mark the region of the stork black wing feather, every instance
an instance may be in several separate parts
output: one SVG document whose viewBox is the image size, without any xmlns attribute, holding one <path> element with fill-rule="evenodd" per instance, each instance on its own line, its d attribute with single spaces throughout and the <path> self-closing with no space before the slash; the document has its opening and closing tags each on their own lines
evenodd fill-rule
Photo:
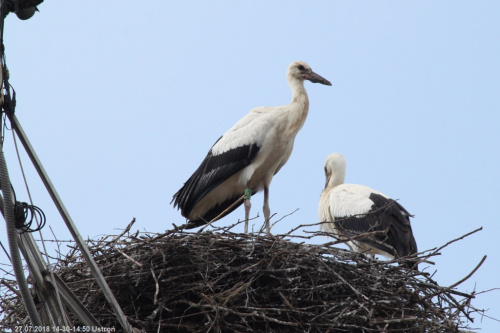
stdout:
<svg viewBox="0 0 500 333">
<path fill-rule="evenodd" d="M 373 231 L 383 231 L 387 230 L 387 233 L 380 235 L 375 235 L 371 238 L 363 238 L 358 240 L 385 252 L 401 257 L 418 252 L 416 242 L 413 235 L 409 218 L 410 214 L 396 201 L 373 192 L 370 196 L 370 200 L 374 203 L 368 213 L 361 216 L 352 216 L 339 219 L 335 222 L 338 228 L 342 229 L 348 236 L 354 236 L 361 233 Z"/>
<path fill-rule="evenodd" d="M 363 216 L 353 216 L 338 218 L 335 221 L 336 228 L 341 229 L 343 234 L 349 237 L 354 237 L 363 233 L 386 230 L 381 227 L 378 216 L 373 213 L 369 213 Z M 388 239 L 387 234 L 378 234 L 370 237 L 365 237 L 356 239 L 382 251 L 395 255 L 395 248 L 386 245 Z"/>
<path fill-rule="evenodd" d="M 233 175 L 240 171 L 247 166 L 254 160 L 258 153 L 260 148 L 257 144 L 251 144 L 240 146 L 229 150 L 220 154 L 214 155 L 211 149 L 199 167 L 186 182 L 183 186 L 173 197 L 172 201 L 175 207 L 181 208 L 181 213 L 184 217 L 188 217 L 193 208 L 202 198 L 219 185 Z"/>
</svg>

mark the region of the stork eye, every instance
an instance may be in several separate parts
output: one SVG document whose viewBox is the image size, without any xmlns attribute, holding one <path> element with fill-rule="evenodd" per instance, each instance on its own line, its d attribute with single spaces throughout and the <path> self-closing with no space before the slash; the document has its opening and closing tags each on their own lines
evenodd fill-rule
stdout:
<svg viewBox="0 0 500 333">
<path fill-rule="evenodd" d="M 298 65 L 298 67 L 297 68 L 302 71 L 303 70 L 305 70 L 305 67 L 302 65 Z"/>
</svg>

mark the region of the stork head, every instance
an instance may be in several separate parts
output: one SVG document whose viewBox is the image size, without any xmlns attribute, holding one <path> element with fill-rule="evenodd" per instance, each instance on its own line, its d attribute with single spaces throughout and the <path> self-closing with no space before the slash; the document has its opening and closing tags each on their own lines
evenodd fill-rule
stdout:
<svg viewBox="0 0 500 333">
<path fill-rule="evenodd" d="M 325 188 L 329 187 L 333 187 L 344 183 L 346 168 L 346 161 L 344 157 L 339 153 L 333 153 L 327 157 L 325 164 L 324 171 L 325 169 L 325 175 L 326 179 Z"/>
<path fill-rule="evenodd" d="M 293 80 L 299 80 L 301 81 L 308 80 L 314 83 L 319 83 L 331 86 L 332 84 L 327 80 L 318 74 L 312 71 L 312 70 L 308 64 L 302 61 L 296 61 L 289 65 L 287 73 L 287 78 L 290 83 Z"/>
</svg>

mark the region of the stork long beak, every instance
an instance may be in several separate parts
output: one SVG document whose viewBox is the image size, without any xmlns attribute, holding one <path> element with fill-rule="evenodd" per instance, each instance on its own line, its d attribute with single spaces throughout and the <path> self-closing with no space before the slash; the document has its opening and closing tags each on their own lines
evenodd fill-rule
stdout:
<svg viewBox="0 0 500 333">
<path fill-rule="evenodd" d="M 331 86 L 332 84 L 327 80 L 318 74 L 312 71 L 309 73 L 304 75 L 305 79 L 306 79 L 314 83 L 322 83 L 320 84 Z"/>
</svg>

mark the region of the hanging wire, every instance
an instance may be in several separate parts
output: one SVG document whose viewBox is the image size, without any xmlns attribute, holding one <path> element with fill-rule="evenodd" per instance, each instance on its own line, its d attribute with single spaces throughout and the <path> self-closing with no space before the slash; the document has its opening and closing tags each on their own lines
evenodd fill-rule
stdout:
<svg viewBox="0 0 500 333">
<path fill-rule="evenodd" d="M 14 199 L 14 210 L 15 226 L 21 233 L 30 232 L 35 232 L 41 230 L 45 226 L 46 222 L 46 217 L 43 211 L 38 207 L 32 204 L 29 204 L 25 202 L 17 201 L 15 191 L 11 183 L 11 187 Z"/>
<path fill-rule="evenodd" d="M 31 204 L 24 203 L 23 208 L 17 208 L 17 204 L 15 211 L 17 218 L 17 212 L 24 211 L 24 224 L 28 227 L 28 231 L 31 232 L 39 231 L 45 226 L 46 222 L 46 217 L 43 211 L 37 206 L 33 205 L 33 201 L 24 170 L 21 160 L 17 143 L 16 136 L 14 132 L 12 132 L 15 148 L 19 164 L 24 181 L 27 192 Z M 31 228 L 33 221 L 33 217 L 36 223 L 36 227 Z M 40 236 L 46 252 L 45 246 L 41 232 Z M 31 218 L 28 220 L 29 215 Z"/>
<path fill-rule="evenodd" d="M 41 230 L 45 226 L 46 222 L 46 218 L 44 213 L 38 206 L 30 205 L 25 202 L 21 202 L 17 201 L 15 206 L 15 210 L 16 228 L 22 232 L 35 232 Z"/>
</svg>

